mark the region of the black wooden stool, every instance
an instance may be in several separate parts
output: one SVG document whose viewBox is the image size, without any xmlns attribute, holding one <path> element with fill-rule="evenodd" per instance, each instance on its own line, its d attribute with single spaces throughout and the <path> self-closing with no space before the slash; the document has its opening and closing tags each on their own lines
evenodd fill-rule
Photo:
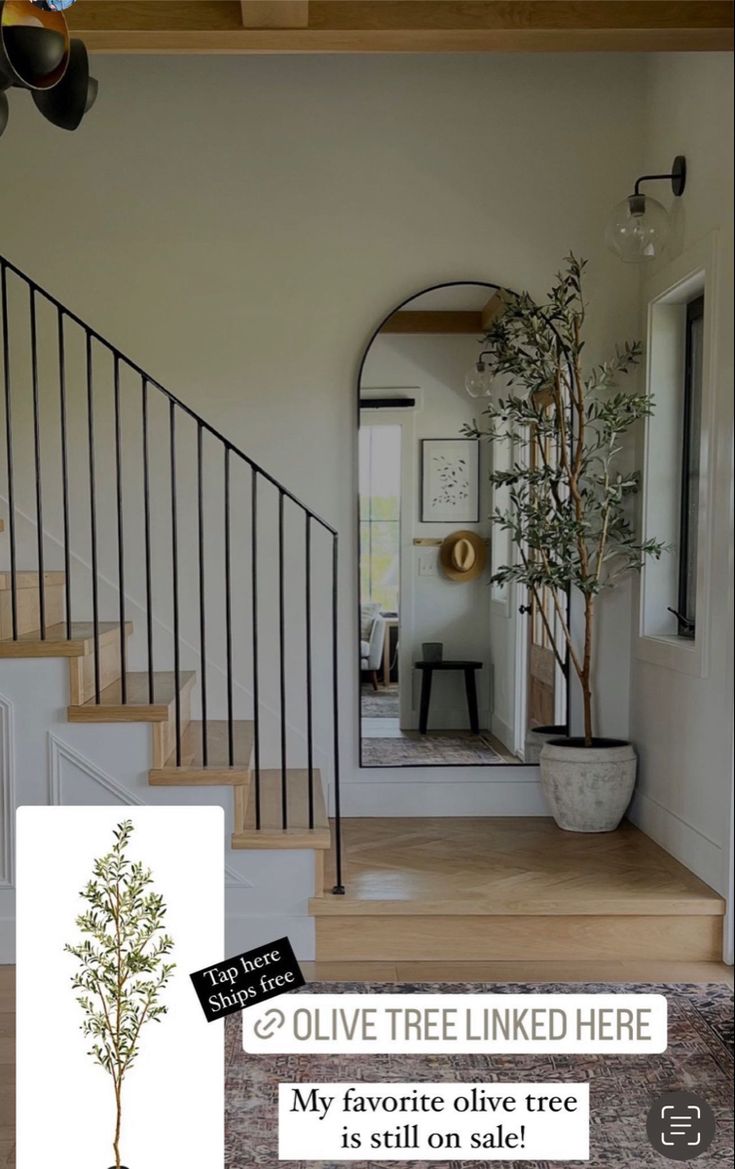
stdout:
<svg viewBox="0 0 735 1169">
<path fill-rule="evenodd" d="M 422 735 L 427 733 L 433 674 L 434 671 L 460 670 L 464 672 L 466 696 L 471 730 L 473 734 L 479 734 L 479 726 L 475 671 L 482 669 L 482 663 L 477 661 L 453 660 L 442 660 L 438 661 L 420 661 L 415 663 L 416 668 L 422 671 L 422 682 L 420 704 L 419 730 Z"/>
</svg>

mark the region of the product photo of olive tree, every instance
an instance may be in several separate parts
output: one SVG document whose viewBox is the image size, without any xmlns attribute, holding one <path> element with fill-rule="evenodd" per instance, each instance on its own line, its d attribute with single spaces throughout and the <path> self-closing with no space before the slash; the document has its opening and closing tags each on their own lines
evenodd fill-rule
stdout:
<svg viewBox="0 0 735 1169">
<path fill-rule="evenodd" d="M 114 828 L 112 849 L 94 861 L 92 876 L 80 894 L 87 907 L 75 920 L 83 939 L 64 948 L 77 959 L 79 966 L 71 981 L 84 1017 L 80 1030 L 93 1041 L 87 1054 L 110 1075 L 114 1093 L 114 1125 L 113 1134 L 114 1169 L 126 1169 L 121 1160 L 124 1083 L 140 1054 L 141 1033 L 146 1023 L 158 1021 L 168 1012 L 162 996 L 176 966 L 167 960 L 175 945 L 164 929 L 167 908 L 161 895 L 154 890 L 152 871 L 128 855 L 134 825 L 128 819 Z"/>
<path fill-rule="evenodd" d="M 582 285 L 586 262 L 569 255 L 542 304 L 526 292 L 501 291 L 504 308 L 482 340 L 483 351 L 477 366 L 498 380 L 480 419 L 462 429 L 468 437 L 512 445 L 511 466 L 489 472 L 495 500 L 490 521 L 508 534 L 516 552 L 512 562 L 495 568 L 492 583 L 521 586 L 538 614 L 561 673 L 566 676 L 569 662 L 581 689 L 582 736 L 565 735 L 545 744 L 541 754 L 541 782 L 559 826 L 578 831 L 606 831 L 617 826 L 631 797 L 637 766 L 631 743 L 596 737 L 598 629 L 598 597 L 644 565 L 646 557 L 660 558 L 666 544 L 654 538 L 639 539 L 630 499 L 638 490 L 639 474 L 626 468 L 625 433 L 653 412 L 653 397 L 634 386 L 620 390 L 617 383 L 638 365 L 643 349 L 637 340 L 616 346 L 608 359 L 585 368 L 585 326 L 587 311 Z M 577 624 L 570 619 L 569 598 L 579 599 L 580 618 Z"/>
</svg>

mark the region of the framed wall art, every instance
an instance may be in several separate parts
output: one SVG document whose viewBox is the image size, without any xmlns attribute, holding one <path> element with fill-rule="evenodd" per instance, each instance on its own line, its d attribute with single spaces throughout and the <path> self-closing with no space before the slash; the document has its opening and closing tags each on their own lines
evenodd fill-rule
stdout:
<svg viewBox="0 0 735 1169">
<path fill-rule="evenodd" d="M 480 521 L 479 494 L 479 442 L 475 439 L 447 438 L 443 439 L 424 439 L 421 443 L 421 494 L 420 521 L 427 523 L 476 523 Z"/>
</svg>

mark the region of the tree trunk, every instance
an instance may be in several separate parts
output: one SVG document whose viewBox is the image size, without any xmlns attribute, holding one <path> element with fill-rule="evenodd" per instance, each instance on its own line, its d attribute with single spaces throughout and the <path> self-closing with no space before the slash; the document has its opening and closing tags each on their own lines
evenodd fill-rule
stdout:
<svg viewBox="0 0 735 1169">
<path fill-rule="evenodd" d="M 592 746 L 592 695 L 589 678 L 585 676 L 582 680 L 584 719 L 584 728 L 585 746 Z"/>
<path fill-rule="evenodd" d="M 592 746 L 593 733 L 592 710 L 592 697 L 591 676 L 594 609 L 594 598 L 588 594 L 585 598 L 585 630 L 583 667 L 580 679 L 582 685 L 584 708 L 584 728 L 585 746 Z"/>
<path fill-rule="evenodd" d="M 113 1144 L 115 1160 L 115 1169 L 121 1169 L 120 1143 L 121 1129 L 122 1106 L 121 1095 L 121 1086 L 116 1085 L 115 1089 L 116 1107 L 116 1126 L 114 1140 Z"/>
</svg>

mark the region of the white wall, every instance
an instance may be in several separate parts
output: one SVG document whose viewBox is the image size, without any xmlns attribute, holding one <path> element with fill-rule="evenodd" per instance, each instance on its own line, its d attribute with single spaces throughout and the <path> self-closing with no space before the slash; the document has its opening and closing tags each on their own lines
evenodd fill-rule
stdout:
<svg viewBox="0 0 735 1169">
<path fill-rule="evenodd" d="M 44 124 L 25 94 L 13 91 L 11 123 L 0 144 L 0 249 L 163 381 L 334 523 L 342 535 L 342 667 L 345 811 L 415 810 L 419 798 L 423 811 L 542 812 L 534 771 L 501 768 L 386 775 L 386 783 L 358 771 L 355 651 L 355 380 L 359 356 L 374 325 L 400 299 L 442 279 L 485 279 L 542 295 L 568 249 L 590 258 L 590 359 L 614 340 L 636 333 L 636 274 L 602 250 L 601 235 L 607 211 L 627 190 L 642 161 L 641 120 L 645 57 L 632 56 L 470 56 L 99 59 L 100 99 L 84 128 L 72 136 Z M 628 609 L 622 595 L 603 613 L 603 643 L 613 651 L 605 670 L 602 732 L 627 733 L 627 662 L 618 650 L 627 639 Z"/>
<path fill-rule="evenodd" d="M 732 553 L 733 266 L 732 261 L 732 59 L 728 54 L 653 56 L 647 63 L 647 97 L 644 113 L 646 170 L 665 169 L 676 153 L 686 154 L 688 169 L 687 189 L 676 207 L 677 229 L 674 247 L 659 265 L 659 273 L 705 241 L 716 253 L 714 296 L 707 299 L 706 313 L 715 317 L 711 373 L 715 396 L 713 417 L 703 419 L 703 437 L 710 450 L 713 495 L 710 518 L 712 523 L 709 581 L 709 621 L 696 634 L 706 640 L 706 668 L 702 677 L 634 656 L 631 673 L 631 734 L 640 751 L 640 781 L 633 811 L 636 822 L 720 892 L 726 893 L 732 818 Z"/>
</svg>

